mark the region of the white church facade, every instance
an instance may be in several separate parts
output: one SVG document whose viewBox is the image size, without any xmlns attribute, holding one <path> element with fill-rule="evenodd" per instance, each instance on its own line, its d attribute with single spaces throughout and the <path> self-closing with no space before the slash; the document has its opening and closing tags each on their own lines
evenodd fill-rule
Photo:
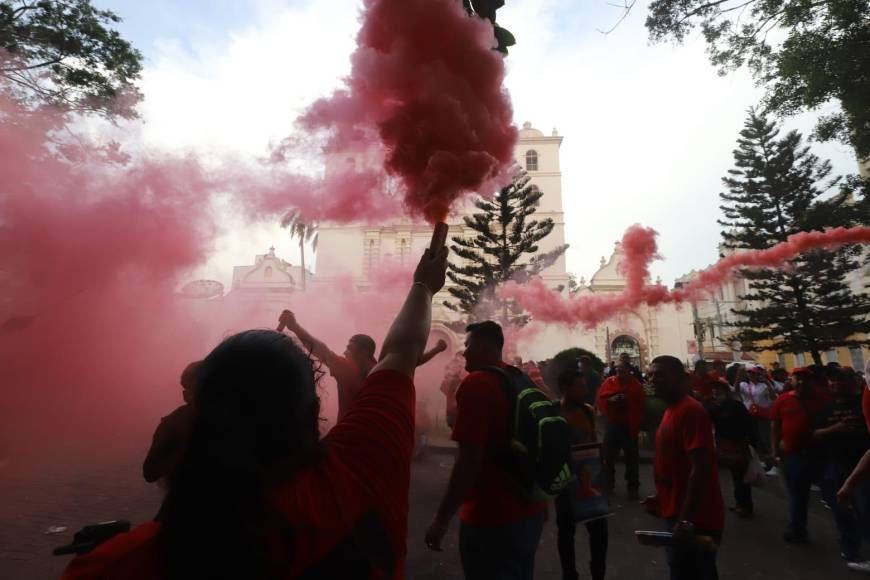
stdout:
<svg viewBox="0 0 870 580">
<path fill-rule="evenodd" d="M 684 360 L 689 360 L 693 339 L 692 316 L 688 310 L 666 306 L 657 309 L 643 308 L 634 313 L 624 315 L 590 330 L 548 324 L 533 340 L 521 345 L 520 356 L 537 359 L 551 357 L 561 350 L 576 346 L 589 350 L 604 360 L 626 351 L 638 362 L 645 364 L 658 354 L 672 354 Z M 406 219 L 398 219 L 383 225 L 348 225 L 320 224 L 316 274 L 311 284 L 312 288 L 329 285 L 341 278 L 351 277 L 357 291 L 366 292 L 381 266 L 389 263 L 411 266 L 430 241 L 431 225 Z M 520 132 L 515 151 L 516 163 L 528 172 L 531 183 L 544 192 L 535 217 L 553 219 L 553 232 L 539 244 L 540 252 L 547 252 L 565 244 L 566 223 L 562 205 L 562 184 L 560 162 L 560 147 L 563 139 L 554 128 L 549 136 L 525 122 Z M 618 268 L 622 253 L 618 243 L 609 259 L 602 258 L 600 267 L 587 284 L 583 281 L 577 291 L 578 296 L 620 292 L 625 289 L 625 280 Z M 457 320 L 458 315 L 441 304 L 450 297 L 444 289 L 434 300 L 433 337 L 446 339 L 452 350 L 460 349 L 463 338 L 447 328 L 444 323 Z M 551 288 L 567 288 L 569 279 L 564 254 L 541 274 Z M 473 236 L 474 232 L 465 226 L 462 217 L 473 212 L 473 205 L 454 214 L 448 221 L 451 237 Z"/>
</svg>

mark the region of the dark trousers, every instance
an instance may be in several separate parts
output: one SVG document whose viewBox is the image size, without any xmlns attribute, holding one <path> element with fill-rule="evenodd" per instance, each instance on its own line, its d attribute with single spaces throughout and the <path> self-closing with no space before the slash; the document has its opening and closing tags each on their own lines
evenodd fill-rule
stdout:
<svg viewBox="0 0 870 580">
<path fill-rule="evenodd" d="M 862 538 L 870 539 L 870 487 L 867 482 L 860 483 L 855 490 L 851 507 L 841 506 L 836 500 L 836 494 L 850 474 L 855 464 L 844 464 L 832 462 L 827 465 L 821 486 L 825 500 L 831 508 L 838 530 L 841 549 L 842 554 L 847 561 L 857 561 L 859 557 Z"/>
<path fill-rule="evenodd" d="M 564 580 L 575 580 L 579 578 L 576 565 L 575 546 L 575 538 L 576 524 L 574 518 L 573 503 L 572 499 L 567 493 L 563 493 L 555 499 L 556 518 L 558 533 L 558 549 L 562 570 L 562 576 Z M 590 560 L 590 576 L 592 580 L 604 580 L 606 572 L 606 561 L 608 546 L 608 528 L 606 519 L 602 518 L 585 524 L 589 536 Z"/>
<path fill-rule="evenodd" d="M 748 468 L 748 463 L 744 463 L 730 468 L 733 483 L 735 503 L 740 508 L 751 513 L 754 509 L 752 495 L 752 490 L 751 485 L 743 482 Z"/>
<path fill-rule="evenodd" d="M 771 442 L 771 420 L 761 417 L 753 417 L 756 425 L 756 432 L 758 436 L 757 445 L 754 445 L 766 469 L 770 468 L 774 464 L 770 456 Z"/>
<path fill-rule="evenodd" d="M 462 566 L 465 580 L 532 580 L 534 575 L 534 560 L 546 517 L 546 510 L 517 522 L 495 526 L 472 526 L 464 522 L 460 524 L 459 545 Z"/>
<path fill-rule="evenodd" d="M 716 550 L 702 549 L 690 544 L 675 544 L 667 548 L 667 559 L 670 570 L 670 580 L 718 580 L 718 572 L 716 562 Z M 696 534 L 712 537 L 718 546 L 721 539 L 721 532 L 697 529 Z M 669 521 L 671 528 L 676 521 Z"/>
<path fill-rule="evenodd" d="M 798 536 L 807 537 L 808 511 L 811 485 L 820 480 L 820 462 L 818 457 L 806 452 L 795 452 L 784 455 L 785 480 L 789 496 L 789 531 Z"/>
<path fill-rule="evenodd" d="M 615 465 L 621 451 L 624 453 L 625 469 L 625 479 L 629 490 L 639 490 L 639 463 L 638 440 L 637 436 L 631 436 L 626 426 L 615 425 L 607 423 L 603 445 L 606 480 L 609 489 L 615 487 L 616 475 Z"/>
</svg>

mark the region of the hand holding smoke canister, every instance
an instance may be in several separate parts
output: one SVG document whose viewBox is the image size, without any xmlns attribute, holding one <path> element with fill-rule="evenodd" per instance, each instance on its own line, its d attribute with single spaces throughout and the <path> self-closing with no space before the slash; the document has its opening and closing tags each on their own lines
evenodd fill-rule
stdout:
<svg viewBox="0 0 870 580">
<path fill-rule="evenodd" d="M 448 227 L 446 223 L 438 222 L 435 227 L 430 245 L 428 254 L 424 254 L 414 273 L 414 285 L 418 285 L 427 289 L 431 296 L 438 292 L 443 286 L 445 279 L 447 251 L 445 246 Z"/>
</svg>

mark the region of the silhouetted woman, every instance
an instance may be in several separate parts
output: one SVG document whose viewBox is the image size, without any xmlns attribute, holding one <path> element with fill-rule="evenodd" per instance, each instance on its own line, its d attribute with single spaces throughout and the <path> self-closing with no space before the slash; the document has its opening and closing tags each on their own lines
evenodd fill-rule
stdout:
<svg viewBox="0 0 870 580">
<path fill-rule="evenodd" d="M 322 441 L 318 439 L 319 403 L 315 387 L 315 372 L 309 359 L 288 337 L 275 331 L 252 330 L 229 337 L 207 356 L 198 372 L 197 405 L 190 445 L 166 499 L 160 521 L 148 522 L 101 545 L 92 552 L 74 559 L 65 571 L 64 579 L 167 579 L 403 578 L 411 456 L 413 447 L 415 394 L 412 378 L 429 333 L 432 295 L 443 286 L 446 264 L 446 249 L 433 258 L 427 252 L 419 263 L 409 295 L 385 339 L 380 361 L 370 373 L 349 412 Z"/>
</svg>

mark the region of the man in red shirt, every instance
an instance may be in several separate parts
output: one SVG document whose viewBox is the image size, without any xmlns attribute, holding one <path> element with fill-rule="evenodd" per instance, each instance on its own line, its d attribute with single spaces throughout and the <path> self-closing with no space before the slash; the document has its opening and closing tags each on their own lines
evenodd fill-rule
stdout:
<svg viewBox="0 0 870 580">
<path fill-rule="evenodd" d="M 365 378 L 376 363 L 375 357 L 376 343 L 370 336 L 363 334 L 353 335 L 348 341 L 343 356 L 334 352 L 324 343 L 315 337 L 299 324 L 294 313 L 288 310 L 284 310 L 279 319 L 280 324 L 298 337 L 304 346 L 327 367 L 336 381 L 338 394 L 338 421 L 342 418 L 350 407 Z"/>
<path fill-rule="evenodd" d="M 789 496 L 789 525 L 782 538 L 791 543 L 806 543 L 808 539 L 807 526 L 811 484 L 821 481 L 823 458 L 813 438 L 814 425 L 830 399 L 823 370 L 814 365 L 810 367 L 795 369 L 792 375 L 796 388 L 779 396 L 772 407 L 772 453 L 781 463 Z"/>
<path fill-rule="evenodd" d="M 377 362 L 375 358 L 376 344 L 373 338 L 364 334 L 353 335 L 348 341 L 343 356 L 334 352 L 299 324 L 294 313 L 285 309 L 280 316 L 279 323 L 297 336 L 306 348 L 326 366 L 336 381 L 338 394 L 338 420 L 342 419 L 350 407 L 366 377 Z M 424 364 L 447 347 L 446 341 L 440 340 L 437 345 L 422 355 L 419 364 Z"/>
<path fill-rule="evenodd" d="M 483 369 L 493 366 L 506 366 L 502 359 L 504 339 L 501 327 L 496 322 L 486 321 L 467 326 L 464 356 L 469 373 L 457 391 L 457 415 L 452 437 L 459 445 L 459 454 L 452 471 L 448 487 L 433 521 L 426 533 L 426 542 L 429 549 L 438 550 L 455 511 L 460 510 L 460 553 L 465 579 L 470 580 L 532 579 L 534 570 L 534 558 L 546 516 L 546 503 L 527 501 L 499 463 L 510 446 L 509 402 L 497 374 Z"/>
<path fill-rule="evenodd" d="M 643 504 L 649 511 L 666 519 L 674 535 L 674 541 L 667 551 L 672 580 L 714 580 L 718 578 L 714 551 L 697 547 L 696 536 L 709 536 L 718 544 L 724 527 L 724 509 L 717 468 L 712 424 L 707 412 L 699 402 L 688 395 L 691 379 L 677 358 L 665 355 L 654 359 L 651 365 L 650 376 L 657 395 L 666 403 L 667 407 L 656 436 L 656 450 L 654 468 L 657 494 L 646 499 Z"/>
<path fill-rule="evenodd" d="M 616 375 L 605 380 L 599 390 L 597 401 L 597 407 L 607 421 L 603 445 L 604 451 L 604 459 L 608 488 L 612 491 L 615 486 L 615 464 L 621 451 L 625 454 L 625 477 L 630 499 L 639 499 L 639 468 L 638 435 L 645 412 L 645 394 L 642 384 L 631 375 L 630 363 L 620 359 L 616 367 Z"/>
</svg>

